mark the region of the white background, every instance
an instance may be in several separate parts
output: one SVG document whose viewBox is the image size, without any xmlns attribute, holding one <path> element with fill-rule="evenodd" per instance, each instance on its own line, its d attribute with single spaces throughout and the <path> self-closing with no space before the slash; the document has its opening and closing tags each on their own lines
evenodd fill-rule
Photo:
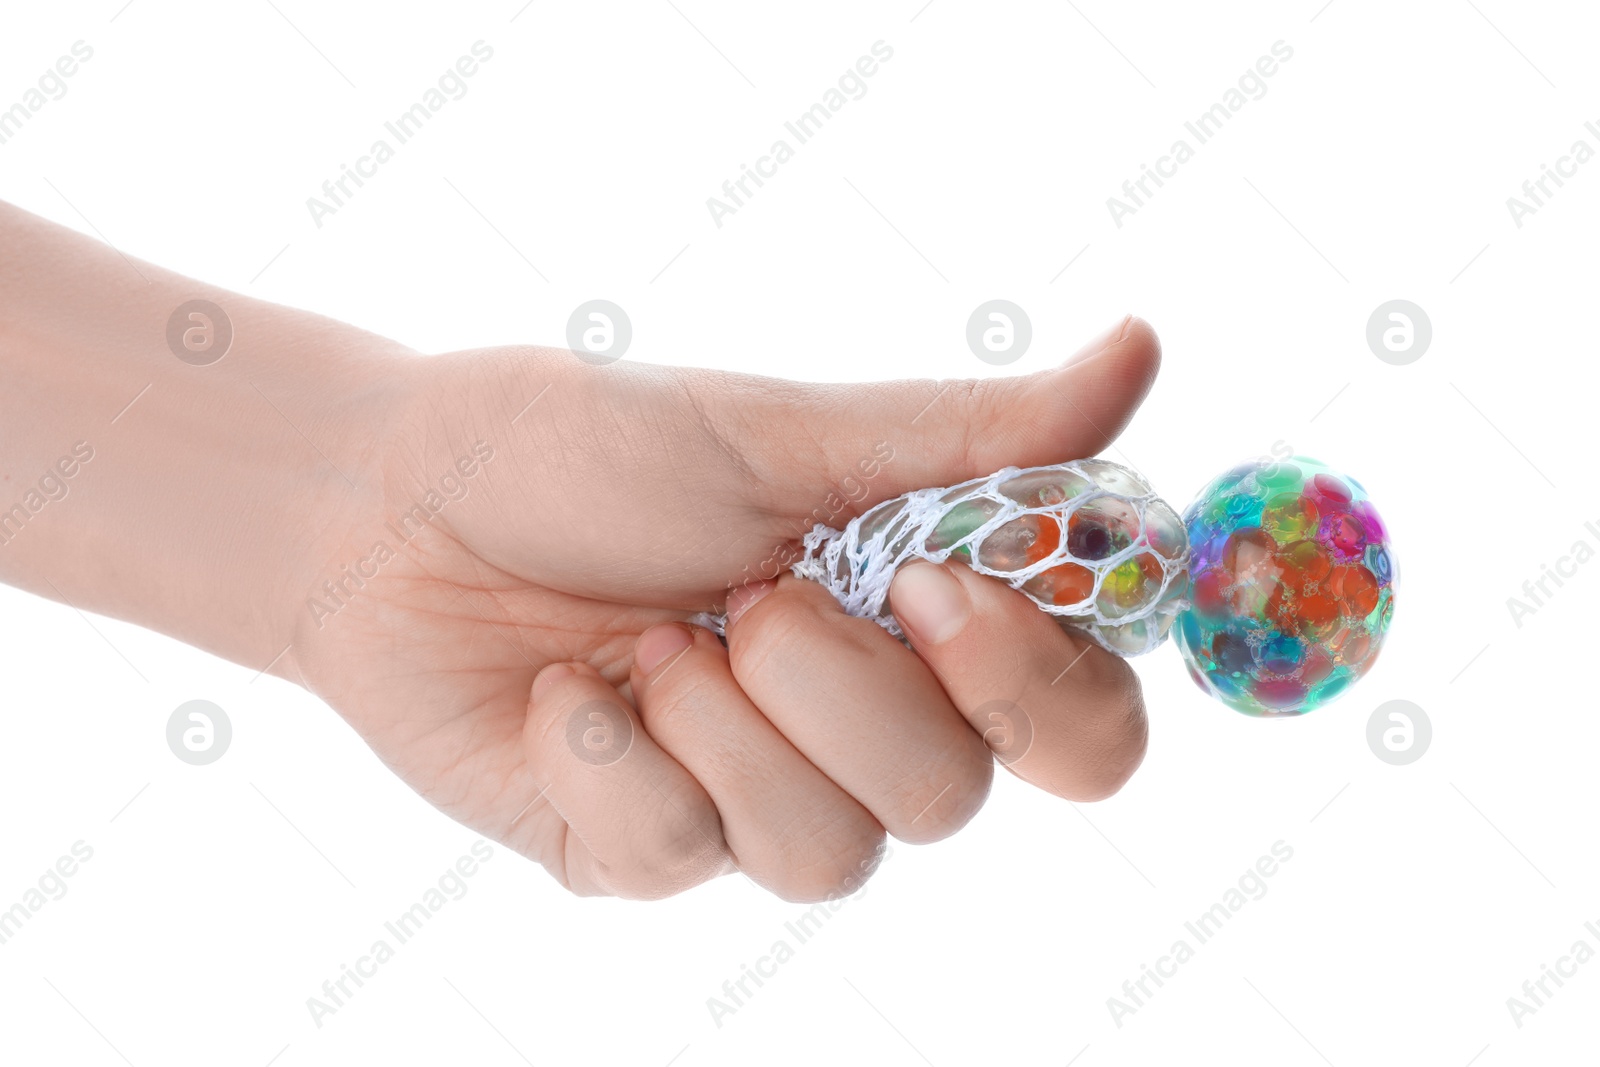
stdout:
<svg viewBox="0 0 1600 1067">
<path fill-rule="evenodd" d="M 1600 920 L 1593 642 L 1598 560 L 1517 627 L 1505 602 L 1581 538 L 1600 548 L 1592 448 L 1594 246 L 1600 162 L 1590 163 L 1519 229 L 1505 202 L 1600 119 L 1594 16 L 1584 5 L 1348 0 L 1231 4 L 717 3 L 712 0 L 346 5 L 104 0 L 7 8 L 0 29 L 0 106 L 9 106 L 78 39 L 95 55 L 0 153 L 0 196 L 168 267 L 250 294 L 327 313 L 431 351 L 512 342 L 564 343 L 567 315 L 595 296 L 628 309 L 636 359 L 825 379 L 979 376 L 1045 368 L 1129 310 L 1149 318 L 1166 346 L 1161 381 L 1111 457 L 1136 465 L 1180 507 L 1209 476 L 1284 442 L 1360 477 L 1393 527 L 1404 579 L 1383 660 L 1344 701 L 1296 721 L 1252 721 L 1200 696 L 1170 646 L 1138 662 L 1153 720 L 1148 760 L 1120 796 L 1077 808 L 998 775 L 993 800 L 964 833 L 932 847 L 897 846 L 877 877 L 719 1028 L 706 1005 L 802 913 L 735 876 L 656 905 L 568 898 L 539 869 L 498 848 L 469 888 L 319 1029 L 305 1001 L 367 949 L 475 840 L 399 784 L 335 715 L 306 693 L 136 628 L 9 591 L 0 594 L 2 909 L 81 839 L 94 856 L 0 953 L 0 1060 L 83 1064 L 618 1063 L 1140 1064 L 1216 1060 L 1272 1064 L 1569 1063 L 1592 1057 L 1600 963 L 1590 963 L 1518 1029 L 1505 1003 Z M 315 228 L 304 203 L 481 38 L 495 57 L 344 209 Z M 867 88 L 719 230 L 704 204 L 881 39 L 895 50 Z M 1105 203 L 1281 39 L 1294 57 L 1145 207 L 1116 227 Z M 1106 1005 L 1280 839 L 1294 857 L 1152 1000 L 1117 1027 Z M 232 749 L 208 768 L 180 764 L 164 742 L 168 714 L 194 697 L 217 701 L 234 722 Z M 1000 296 L 1031 314 L 1034 346 L 1010 368 L 979 363 L 963 339 L 971 309 Z M 1380 363 L 1364 341 L 1368 314 L 1394 297 L 1418 302 L 1433 322 L 1432 347 L 1408 367 Z M 1410 767 L 1380 763 L 1364 740 L 1371 710 L 1402 697 L 1432 717 L 1433 747 Z"/>
</svg>

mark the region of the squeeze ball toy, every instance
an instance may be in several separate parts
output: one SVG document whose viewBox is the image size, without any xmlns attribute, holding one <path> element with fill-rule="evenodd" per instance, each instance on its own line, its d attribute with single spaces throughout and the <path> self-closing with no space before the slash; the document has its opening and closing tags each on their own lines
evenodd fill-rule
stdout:
<svg viewBox="0 0 1600 1067">
<path fill-rule="evenodd" d="M 1175 625 L 1176 641 L 1198 686 L 1236 710 L 1253 715 L 1290 715 L 1308 712 L 1334 699 L 1365 674 L 1376 659 L 1393 616 L 1397 571 L 1385 528 L 1361 484 L 1305 456 L 1284 461 L 1242 465 L 1212 481 L 1184 514 L 1191 551 L 1188 602 Z"/>
<path fill-rule="evenodd" d="M 887 606 L 889 585 L 897 568 L 914 557 L 938 563 L 953 558 L 1024 593 L 1062 626 L 1123 657 L 1149 652 L 1173 632 L 1191 676 L 1204 691 L 1246 715 L 1279 717 L 1306 713 L 1338 697 L 1373 666 L 1392 618 L 1398 572 L 1386 530 L 1361 484 L 1308 457 L 1241 464 L 1208 484 L 1181 519 L 1134 471 L 1103 459 L 1087 459 L 1028 469 L 1011 468 L 950 488 L 918 490 L 879 504 L 838 530 L 819 523 L 803 540 L 804 555 L 792 572 L 825 585 L 850 614 L 873 619 L 896 637 L 905 638 Z"/>
</svg>

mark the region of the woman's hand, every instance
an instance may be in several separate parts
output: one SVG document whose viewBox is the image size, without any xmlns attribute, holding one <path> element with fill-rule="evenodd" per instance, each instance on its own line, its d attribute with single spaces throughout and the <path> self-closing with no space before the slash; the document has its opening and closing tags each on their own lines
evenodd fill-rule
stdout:
<svg viewBox="0 0 1600 1067">
<path fill-rule="evenodd" d="M 1124 425 L 1154 379 L 1159 344 L 1146 324 L 1129 318 L 1057 371 L 1004 380 L 829 386 L 622 363 L 593 368 L 563 350 L 505 349 L 394 363 L 408 400 L 394 425 L 352 428 L 387 442 L 377 466 L 382 492 L 363 494 L 305 591 L 290 652 L 278 666 L 340 711 L 399 775 L 447 814 L 539 861 L 574 892 L 666 896 L 736 867 L 784 898 L 807 900 L 856 889 L 877 863 L 886 831 L 907 842 L 933 842 L 959 829 L 985 801 L 995 744 L 1014 773 L 1065 798 L 1088 801 L 1114 793 L 1141 761 L 1147 730 L 1138 684 L 1125 662 L 1067 634 L 1023 596 L 960 565 L 913 564 L 896 578 L 890 597 L 917 650 L 913 654 L 871 621 L 847 617 L 823 587 L 787 576 L 801 537 L 818 520 L 837 527 L 873 504 L 911 489 L 951 484 L 1010 465 L 1033 465 L 1094 454 Z M 728 646 L 684 619 L 728 605 Z"/>
<path fill-rule="evenodd" d="M 0 514 L 0 581 L 164 632 L 250 667 L 304 683 L 346 717 L 390 767 L 447 814 L 543 863 L 573 891 L 657 898 L 736 867 L 787 899 L 854 891 L 877 862 L 886 831 L 908 842 L 934 841 L 962 827 L 986 798 L 995 750 L 1018 775 L 1065 798 L 1094 799 L 1115 791 L 1142 759 L 1147 726 L 1135 676 L 1124 662 L 1064 633 L 1022 595 L 957 565 L 912 564 L 895 577 L 890 604 L 917 648 L 910 652 L 871 621 L 847 617 L 822 587 L 785 576 L 801 538 L 819 520 L 834 526 L 901 492 L 1097 453 L 1128 420 L 1155 376 L 1159 344 L 1144 322 L 1126 319 L 1059 370 L 1014 379 L 831 386 L 621 363 L 596 368 L 561 350 L 507 349 L 430 358 L 341 323 L 202 285 L 0 204 L 0 417 L 17 504 Z M 683 621 L 729 607 L 728 646 Z M 216 347 L 185 352 L 190 324 Z M 185 317 L 198 299 L 217 323 Z"/>
</svg>

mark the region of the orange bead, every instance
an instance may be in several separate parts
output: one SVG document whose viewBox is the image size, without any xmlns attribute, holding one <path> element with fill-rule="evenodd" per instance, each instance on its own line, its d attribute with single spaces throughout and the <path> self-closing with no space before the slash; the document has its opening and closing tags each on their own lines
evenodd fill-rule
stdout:
<svg viewBox="0 0 1600 1067">
<path fill-rule="evenodd" d="M 1364 618 L 1376 608 L 1379 595 L 1379 585 L 1373 575 L 1363 566 L 1358 564 L 1337 566 L 1329 577 L 1328 586 L 1331 592 L 1343 601 L 1349 614 L 1357 618 Z"/>
<path fill-rule="evenodd" d="M 1075 563 L 1064 563 L 1040 573 L 1023 583 L 1023 590 L 1051 604 L 1063 606 L 1077 604 L 1091 596 L 1094 590 L 1095 577 L 1091 571 Z"/>
<path fill-rule="evenodd" d="M 1286 546 L 1277 554 L 1302 590 L 1305 584 L 1319 582 L 1328 576 L 1332 565 L 1325 550 L 1314 541 L 1300 540 Z"/>
<path fill-rule="evenodd" d="M 1040 515 L 1038 524 L 1037 537 L 1028 550 L 1028 564 L 1037 563 L 1053 554 L 1060 545 L 1061 531 L 1059 522 L 1052 517 Z"/>
</svg>

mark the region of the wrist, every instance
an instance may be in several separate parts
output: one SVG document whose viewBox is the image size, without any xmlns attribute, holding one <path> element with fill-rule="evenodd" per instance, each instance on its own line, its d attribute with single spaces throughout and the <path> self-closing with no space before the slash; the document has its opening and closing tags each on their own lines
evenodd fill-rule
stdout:
<svg viewBox="0 0 1600 1067">
<path fill-rule="evenodd" d="M 158 372 L 143 396 L 107 433 L 82 504 L 82 543 L 76 575 L 94 609 L 129 619 L 257 670 L 285 674 L 308 590 L 355 526 L 378 511 L 384 469 L 382 429 L 395 425 L 409 359 L 373 339 L 318 339 L 278 308 L 238 307 L 232 315 L 241 334 L 226 359 L 198 374 Z"/>
<path fill-rule="evenodd" d="M 0 394 L 0 420 L 8 436 L 0 487 L 0 579 L 42 595 L 150 627 L 248 666 L 281 673 L 307 587 L 341 535 L 381 494 L 385 428 L 397 426 L 416 361 L 400 346 L 331 320 L 217 290 L 123 257 L 103 246 L 11 208 L 0 211 L 0 281 L 8 295 L 0 311 L 0 366 L 8 385 Z M 231 329 L 231 344 L 210 362 L 169 343 L 168 324 L 176 309 L 197 297 L 217 305 Z"/>
<path fill-rule="evenodd" d="M 248 666 L 299 681 L 295 653 L 307 620 L 308 599 L 338 565 L 347 545 L 358 543 L 382 513 L 396 432 L 408 425 L 418 358 L 398 346 L 372 336 L 319 337 L 293 321 L 263 333 L 259 351 L 246 344 L 235 379 L 220 379 L 177 401 L 211 402 L 217 414 L 191 429 L 188 446 L 213 445 L 219 453 L 204 473 L 191 461 L 174 464 L 162 481 L 194 479 L 208 488 L 203 499 L 190 499 L 195 521 L 210 525 L 202 543 L 162 557 L 187 596 L 157 628 L 207 648 L 203 634 L 215 632 L 226 638 L 227 646 L 211 650 Z M 171 527 L 188 521 L 180 512 Z"/>
</svg>

